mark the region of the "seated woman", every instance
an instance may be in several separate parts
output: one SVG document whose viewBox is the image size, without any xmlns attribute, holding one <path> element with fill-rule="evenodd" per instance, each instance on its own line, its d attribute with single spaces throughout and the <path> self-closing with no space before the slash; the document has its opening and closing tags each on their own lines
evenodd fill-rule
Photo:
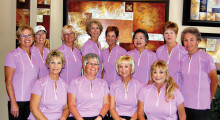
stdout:
<svg viewBox="0 0 220 120">
<path fill-rule="evenodd" d="M 167 63 L 161 60 L 157 60 L 159 61 L 154 62 L 152 66 L 151 67 L 151 77 L 149 82 L 148 85 L 141 89 L 141 90 L 138 96 L 138 116 L 139 120 L 145 120 L 144 113 L 147 115 L 148 120 L 177 120 L 177 112 L 178 110 L 179 120 L 186 120 L 186 115 L 184 107 L 184 100 L 182 95 L 177 85 L 174 80 L 170 75 L 169 77 L 169 72 Z"/>
<path fill-rule="evenodd" d="M 137 113 L 138 97 L 138 93 L 143 86 L 143 84 L 137 80 L 132 77 L 133 72 L 134 74 L 135 68 L 134 60 L 131 56 L 127 55 L 120 56 L 116 63 L 116 69 L 118 73 L 122 78 L 112 83 L 110 89 L 110 113 L 113 118 L 113 119 L 118 120 L 122 119 L 129 120 L 136 120 L 137 118 Z"/>
<path fill-rule="evenodd" d="M 69 114 L 69 111 L 67 105 L 67 93 L 68 85 L 66 81 L 60 78 L 59 74 L 64 66 L 65 60 L 62 54 L 62 53 L 57 50 L 52 50 L 48 55 L 46 61 L 46 63 L 49 69 L 49 75 L 38 80 L 37 80 L 32 89 L 32 91 L 30 103 L 31 113 L 32 113 L 29 117 L 29 119 L 45 120 L 49 119 L 50 120 L 58 120 L 56 119 L 62 120 L 66 120 Z"/>
<path fill-rule="evenodd" d="M 103 119 L 109 109 L 109 91 L 108 86 L 106 81 L 97 77 L 96 74 L 98 73 L 99 69 L 100 62 L 99 58 L 96 54 L 92 53 L 85 55 L 85 56 L 83 60 L 83 70 L 85 71 L 85 75 L 81 77 L 75 79 L 71 81 L 68 91 L 68 103 L 69 109 L 73 117 L 69 119 L 84 120 L 95 120 L 93 119 L 99 120 Z"/>
</svg>

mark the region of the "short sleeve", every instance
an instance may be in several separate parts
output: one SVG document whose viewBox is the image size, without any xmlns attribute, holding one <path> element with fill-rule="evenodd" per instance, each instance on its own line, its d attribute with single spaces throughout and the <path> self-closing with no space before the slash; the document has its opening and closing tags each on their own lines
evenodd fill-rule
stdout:
<svg viewBox="0 0 220 120">
<path fill-rule="evenodd" d="M 180 91 L 181 90 L 176 90 L 176 96 L 175 97 L 176 101 L 176 105 L 178 106 L 185 101 L 184 100 L 184 99 Z"/>
<path fill-rule="evenodd" d="M 145 99 L 144 91 L 145 91 L 143 87 L 139 92 L 138 95 L 138 100 L 142 101 L 143 103 L 145 101 L 144 97 Z"/>
<path fill-rule="evenodd" d="M 76 84 L 75 81 L 76 80 L 72 80 L 68 88 L 68 93 L 72 93 L 72 94 L 76 95 L 77 91 L 76 85 L 74 84 Z"/>
<path fill-rule="evenodd" d="M 12 53 L 8 53 L 5 58 L 5 66 L 7 66 L 15 69 L 16 68 L 15 57 L 14 59 L 15 55 Z"/>
<path fill-rule="evenodd" d="M 109 94 L 109 90 L 107 82 L 105 80 L 104 85 L 104 95 Z"/>
<path fill-rule="evenodd" d="M 32 88 L 32 92 L 30 93 L 34 94 L 39 95 L 41 96 L 42 94 L 42 89 L 41 82 L 42 84 L 41 80 L 37 80 L 33 86 Z"/>
<path fill-rule="evenodd" d="M 207 64 L 207 68 L 208 66 L 207 71 L 208 73 L 212 70 L 216 69 L 216 66 L 212 57 L 210 56 L 209 55 L 208 63 Z"/>
<path fill-rule="evenodd" d="M 114 83 L 110 85 L 110 96 L 115 96 L 116 90 L 115 83 Z"/>
</svg>

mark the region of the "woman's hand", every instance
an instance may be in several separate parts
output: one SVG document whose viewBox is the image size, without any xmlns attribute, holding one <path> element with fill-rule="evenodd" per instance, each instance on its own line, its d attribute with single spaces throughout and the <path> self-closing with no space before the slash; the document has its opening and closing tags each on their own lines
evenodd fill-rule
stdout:
<svg viewBox="0 0 220 120">
<path fill-rule="evenodd" d="M 14 103 L 11 103 L 11 113 L 16 119 L 19 115 L 19 108 L 17 103 L 16 102 L 12 102 Z"/>
</svg>

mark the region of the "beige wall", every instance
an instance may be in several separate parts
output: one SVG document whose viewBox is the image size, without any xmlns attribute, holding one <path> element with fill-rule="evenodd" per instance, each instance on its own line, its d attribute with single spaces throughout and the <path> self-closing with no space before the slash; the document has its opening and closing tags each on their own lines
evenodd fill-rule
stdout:
<svg viewBox="0 0 220 120">
<path fill-rule="evenodd" d="M 0 3 L 0 37 L 1 41 L 0 48 L 0 58 L 2 58 L 0 62 L 0 112 L 1 120 L 6 120 L 8 119 L 6 91 L 5 89 L 4 76 L 4 59 L 6 54 L 10 51 L 14 49 L 15 49 L 15 35 L 16 23 L 15 25 L 16 19 L 16 0 L 1 0 Z M 62 0 L 53 0 L 51 4 L 51 24 L 50 28 L 51 30 L 50 41 L 51 49 L 54 49 L 61 45 L 60 35 L 60 31 L 62 28 L 62 11 L 63 7 Z M 180 41 L 180 32 L 186 27 L 181 25 L 182 23 L 182 8 L 183 0 L 170 0 L 169 20 L 176 22 L 179 26 L 180 30 L 178 37 L 178 41 Z M 198 27 L 201 32 L 212 33 L 220 33 L 220 28 L 210 27 Z M 36 16 L 35 18 L 36 12 L 34 12 L 35 9 L 36 11 L 36 6 L 32 6 L 33 11 L 31 12 L 31 26 L 35 26 L 36 24 Z M 34 4 L 36 3 L 31 3 Z"/>
</svg>

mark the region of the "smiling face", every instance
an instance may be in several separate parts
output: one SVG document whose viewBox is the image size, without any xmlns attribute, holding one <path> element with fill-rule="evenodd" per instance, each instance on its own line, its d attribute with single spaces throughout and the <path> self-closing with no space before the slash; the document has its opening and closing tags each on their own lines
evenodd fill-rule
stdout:
<svg viewBox="0 0 220 120">
<path fill-rule="evenodd" d="M 152 71 L 151 76 L 152 74 L 152 80 L 153 80 L 155 84 L 160 85 L 161 85 L 165 84 L 167 76 L 167 74 L 165 70 L 161 68 L 156 68 L 156 69 Z"/>
<path fill-rule="evenodd" d="M 146 48 L 145 44 L 146 46 L 146 42 L 144 33 L 140 32 L 139 32 L 135 34 L 134 41 L 134 45 L 136 48 L 136 49 L 140 50 L 138 49 L 144 50 Z"/>
<path fill-rule="evenodd" d="M 177 34 L 175 33 L 173 29 L 166 29 L 163 35 L 165 40 L 166 40 L 167 43 L 171 43 L 176 42 Z"/>
<path fill-rule="evenodd" d="M 185 49 L 190 53 L 188 54 L 192 54 L 191 55 L 198 51 L 198 45 L 200 41 L 197 40 L 195 35 L 194 35 L 190 33 L 186 33 L 184 36 L 183 41 Z"/>
<path fill-rule="evenodd" d="M 132 68 L 129 62 L 127 61 L 123 61 L 122 63 L 118 65 L 118 74 L 123 78 L 131 77 L 132 73 L 131 75 Z"/>
<path fill-rule="evenodd" d="M 100 35 L 101 32 L 99 27 L 98 24 L 94 23 L 92 23 L 91 26 L 90 33 L 92 38 L 93 38 L 97 39 Z"/>
<path fill-rule="evenodd" d="M 107 33 L 106 40 L 109 46 L 115 46 L 116 44 L 116 42 L 118 38 L 116 36 L 115 31 L 110 31 Z"/>
<path fill-rule="evenodd" d="M 20 43 L 20 47 L 23 48 L 23 47 L 27 48 L 31 47 L 31 46 L 33 42 L 33 37 L 32 32 L 28 29 L 24 29 L 21 35 L 19 36 L 18 40 Z"/>
<path fill-rule="evenodd" d="M 59 74 L 61 72 L 62 68 L 63 67 L 61 58 L 57 57 L 51 57 L 48 65 L 50 72 L 50 74 Z"/>
<path fill-rule="evenodd" d="M 87 64 L 86 62 L 86 66 L 83 66 L 83 68 L 86 74 L 87 77 L 87 75 L 92 76 L 96 76 L 96 75 L 98 72 L 99 68 L 99 64 L 97 59 L 93 58 L 89 58 Z"/>
<path fill-rule="evenodd" d="M 46 41 L 46 32 L 42 30 L 41 30 L 35 34 L 35 41 L 36 43 L 34 44 L 39 45 L 44 45 Z"/>
<path fill-rule="evenodd" d="M 70 29 L 71 30 L 66 31 L 63 35 L 65 44 L 73 44 L 75 39 L 75 35 L 74 31 Z"/>
</svg>

